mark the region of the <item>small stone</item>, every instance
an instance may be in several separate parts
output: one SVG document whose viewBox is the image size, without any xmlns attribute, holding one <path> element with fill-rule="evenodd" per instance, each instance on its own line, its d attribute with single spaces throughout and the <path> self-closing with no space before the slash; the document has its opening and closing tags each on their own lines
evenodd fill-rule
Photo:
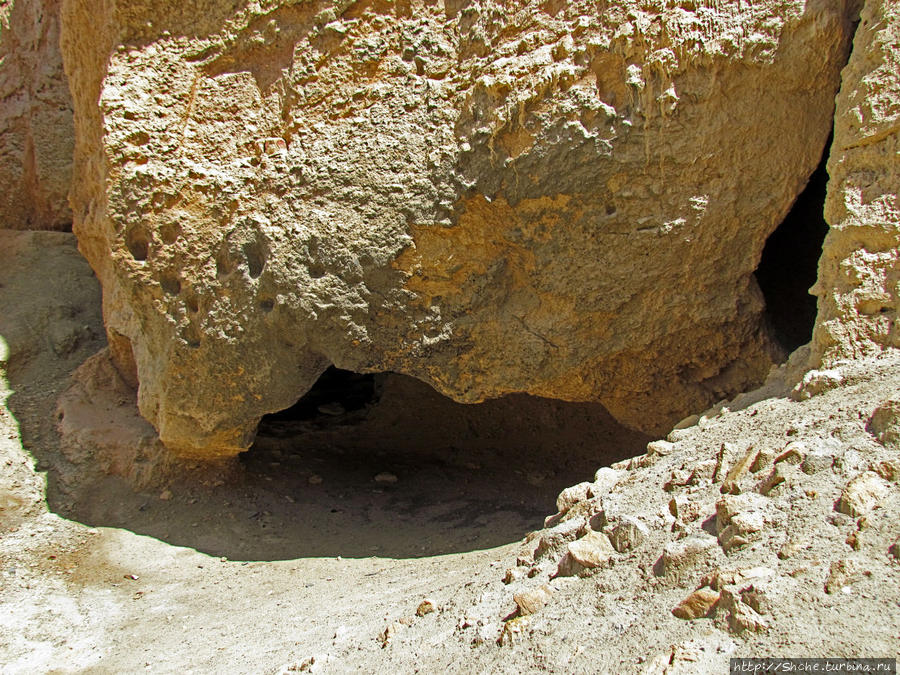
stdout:
<svg viewBox="0 0 900 675">
<path fill-rule="evenodd" d="M 796 465 L 800 465 L 803 461 L 804 457 L 809 450 L 806 444 L 801 441 L 793 441 L 787 445 L 783 451 L 773 460 L 775 464 L 785 462 Z"/>
<path fill-rule="evenodd" d="M 716 526 L 718 531 L 721 531 L 731 523 L 733 518 L 739 514 L 756 511 L 760 511 L 766 508 L 767 504 L 767 500 L 761 495 L 753 493 L 746 493 L 739 495 L 732 495 L 726 496 L 718 500 L 716 504 Z"/>
<path fill-rule="evenodd" d="M 395 621 L 386 627 L 379 636 L 379 641 L 381 644 L 382 648 L 387 648 L 393 640 L 396 634 L 403 626 L 399 621 Z"/>
<path fill-rule="evenodd" d="M 719 593 L 709 588 L 700 588 L 692 593 L 679 603 L 671 612 L 675 617 L 686 620 L 692 620 L 708 616 L 714 606 L 719 598 Z"/>
<path fill-rule="evenodd" d="M 892 482 L 900 482 L 900 459 L 893 459 L 877 462 L 872 468 L 872 470 L 885 480 Z"/>
<path fill-rule="evenodd" d="M 664 547 L 663 553 L 655 568 L 657 575 L 678 578 L 682 574 L 714 553 L 716 546 L 716 539 L 708 536 L 697 535 L 688 537 L 668 544 Z"/>
<path fill-rule="evenodd" d="M 794 556 L 803 548 L 803 544 L 799 541 L 794 539 L 789 539 L 783 544 L 778 553 L 779 559 L 784 560 L 788 559 Z"/>
<path fill-rule="evenodd" d="M 520 615 L 524 616 L 534 614 L 541 610 L 552 599 L 553 589 L 547 583 L 539 587 L 523 591 L 514 595 L 513 599 L 517 606 Z"/>
<path fill-rule="evenodd" d="M 526 576 L 526 567 L 518 567 L 508 568 L 505 573 L 503 580 L 503 584 L 509 584 L 519 580 Z"/>
<path fill-rule="evenodd" d="M 615 552 L 609 540 L 605 535 L 594 532 L 590 532 L 582 538 L 569 544 L 566 553 L 559 562 L 556 576 L 577 576 L 586 570 L 599 567 L 609 562 Z"/>
<path fill-rule="evenodd" d="M 426 598 L 418 605 L 416 612 L 416 616 L 422 617 L 426 615 L 436 611 L 436 606 L 433 600 Z"/>
<path fill-rule="evenodd" d="M 864 457 L 859 451 L 851 447 L 835 458 L 835 467 L 839 469 L 842 474 L 848 478 L 852 478 L 865 471 L 870 468 L 868 459 Z"/>
<path fill-rule="evenodd" d="M 309 672 L 316 663 L 315 657 L 312 656 L 308 658 L 294 664 L 287 668 L 287 673 L 294 672 Z"/>
<path fill-rule="evenodd" d="M 900 560 L 900 539 L 898 539 L 894 544 L 890 546 L 889 551 L 890 555 L 892 555 L 895 560 Z"/>
<path fill-rule="evenodd" d="M 753 511 L 749 512 L 743 512 L 736 515 L 731 519 L 730 526 L 735 528 L 737 532 L 743 535 L 752 534 L 761 531 L 764 525 L 764 521 L 762 513 L 758 511 Z"/>
<path fill-rule="evenodd" d="M 674 443 L 664 440 L 657 440 L 649 443 L 646 448 L 647 455 L 656 456 L 668 456 L 674 451 L 675 447 Z"/>
<path fill-rule="evenodd" d="M 824 586 L 825 592 L 831 594 L 841 591 L 853 584 L 861 580 L 867 574 L 855 560 L 842 560 L 832 561 Z"/>
<path fill-rule="evenodd" d="M 594 496 L 603 496 L 609 493 L 621 479 L 625 472 L 609 467 L 602 467 L 595 473 L 594 480 L 591 490 Z"/>
<path fill-rule="evenodd" d="M 674 517 L 684 522 L 691 522 L 697 519 L 700 515 L 702 506 L 699 503 L 692 501 L 686 496 L 681 495 L 671 498 L 669 504 L 669 511 Z"/>
<path fill-rule="evenodd" d="M 723 481 L 723 477 L 727 464 L 727 458 L 736 454 L 737 450 L 736 446 L 732 443 L 723 442 L 715 458 L 715 467 L 711 479 L 713 483 L 717 483 Z"/>
<path fill-rule="evenodd" d="M 699 485 L 707 481 L 713 482 L 719 462 L 715 459 L 710 459 L 698 463 L 691 473 L 687 483 L 689 485 Z"/>
<path fill-rule="evenodd" d="M 574 486 L 564 489 L 559 495 L 556 502 L 557 510 L 561 515 L 570 510 L 573 506 L 579 502 L 584 501 L 594 496 L 592 489 L 592 484 L 588 482 L 583 482 Z"/>
<path fill-rule="evenodd" d="M 615 550 L 621 553 L 634 549 L 640 546 L 647 537 L 649 533 L 648 528 L 641 522 L 635 518 L 627 516 L 623 516 L 609 534 L 609 540 Z"/>
<path fill-rule="evenodd" d="M 658 654 L 648 661 L 641 672 L 641 675 L 665 675 L 669 668 L 672 659 L 672 655 L 670 651 L 666 651 Z"/>
<path fill-rule="evenodd" d="M 775 584 L 770 580 L 765 580 L 755 583 L 741 591 L 742 601 L 758 613 L 762 615 L 771 614 L 774 605 L 775 593 Z"/>
<path fill-rule="evenodd" d="M 721 590 L 727 586 L 741 585 L 753 580 L 760 580 L 775 576 L 775 571 L 767 567 L 759 566 L 759 567 L 736 569 L 727 569 L 719 568 L 702 578 L 701 586 L 708 586 L 717 591 Z"/>
<path fill-rule="evenodd" d="M 768 496 L 783 484 L 787 483 L 792 476 L 796 474 L 797 470 L 795 465 L 788 463 L 780 463 L 775 465 L 769 474 L 756 485 L 756 490 L 762 495 Z"/>
<path fill-rule="evenodd" d="M 768 448 L 764 448 L 758 452 L 751 466 L 751 473 L 758 473 L 773 463 L 776 456 L 774 449 Z"/>
<path fill-rule="evenodd" d="M 332 21 L 323 27 L 323 32 L 330 33 L 336 36 L 344 36 L 347 32 L 347 27 L 340 21 Z"/>
<path fill-rule="evenodd" d="M 385 484 L 393 484 L 398 482 L 398 478 L 395 474 L 388 472 L 381 472 L 376 475 L 373 480 L 378 483 Z"/>
<path fill-rule="evenodd" d="M 739 482 L 749 470 L 757 454 L 752 446 L 747 449 L 743 455 L 732 467 L 727 474 L 720 489 L 721 494 L 737 494 L 741 492 Z"/>
<path fill-rule="evenodd" d="M 891 449 L 900 450 L 900 400 L 893 399 L 885 402 L 874 411 L 867 424 L 867 430 L 874 435 L 881 444 Z"/>
<path fill-rule="evenodd" d="M 173 493 L 168 489 L 164 489 L 159 496 L 159 499 L 165 501 L 171 500 L 173 496 Z"/>
<path fill-rule="evenodd" d="M 729 631 L 735 633 L 741 633 L 746 631 L 755 632 L 761 632 L 768 629 L 768 621 L 749 605 L 744 602 L 739 588 L 735 586 L 730 586 L 722 589 L 717 609 Z"/>
<path fill-rule="evenodd" d="M 843 491 L 838 504 L 838 511 L 854 518 L 865 515 L 875 508 L 881 500 L 885 498 L 887 493 L 887 488 L 882 478 L 873 472 L 866 472 L 850 481 Z"/>
<path fill-rule="evenodd" d="M 700 419 L 700 415 L 694 414 L 685 418 L 680 421 L 673 427 L 673 431 L 682 430 L 693 426 L 697 424 Z"/>
<path fill-rule="evenodd" d="M 801 381 L 791 392 L 791 398 L 796 401 L 804 401 L 814 396 L 827 392 L 840 386 L 843 382 L 843 377 L 839 370 L 833 369 L 828 370 L 813 370 L 806 373 Z"/>
<path fill-rule="evenodd" d="M 308 477 L 308 483 L 311 485 L 318 485 L 323 483 L 323 479 L 319 474 L 314 474 Z"/>
<path fill-rule="evenodd" d="M 317 406 L 317 411 L 318 413 L 330 416 L 340 416 L 346 413 L 344 406 L 337 402 L 330 402 Z"/>
<path fill-rule="evenodd" d="M 838 528 L 846 527 L 852 522 L 852 518 L 846 514 L 840 512 L 836 512 L 829 515 L 827 519 L 830 524 Z"/>
<path fill-rule="evenodd" d="M 529 616 L 520 616 L 507 621 L 504 625 L 500 636 L 497 641 L 500 646 L 513 646 L 527 627 L 529 623 Z"/>
<path fill-rule="evenodd" d="M 670 478 L 663 486 L 663 489 L 668 492 L 673 492 L 678 488 L 687 486 L 693 475 L 691 472 L 682 469 L 672 470 Z"/>
<path fill-rule="evenodd" d="M 764 499 L 759 495 L 750 493 L 726 497 L 717 502 L 717 515 L 716 519 L 719 542 L 725 551 L 744 546 L 752 541 L 764 527 L 765 521 L 762 509 L 764 505 L 758 501 Z"/>
<path fill-rule="evenodd" d="M 580 519 L 574 519 L 565 521 L 554 527 L 544 531 L 541 535 L 534 553 L 535 561 L 545 557 L 560 554 L 569 542 L 574 541 L 578 536 L 584 526 L 584 521 Z"/>
<path fill-rule="evenodd" d="M 822 450 L 815 450 L 806 455 L 801 466 L 801 470 L 806 474 L 812 474 L 831 469 L 835 457 L 829 452 Z"/>
</svg>

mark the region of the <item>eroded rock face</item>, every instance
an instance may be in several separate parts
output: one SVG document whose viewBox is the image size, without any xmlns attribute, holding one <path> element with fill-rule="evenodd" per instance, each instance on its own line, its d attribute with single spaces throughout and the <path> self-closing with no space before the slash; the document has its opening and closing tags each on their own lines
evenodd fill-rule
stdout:
<svg viewBox="0 0 900 675">
<path fill-rule="evenodd" d="M 900 1 L 868 0 L 863 7 L 850 61 L 842 75 L 842 85 L 837 101 L 834 142 L 828 164 L 829 182 L 825 215 L 830 227 L 824 246 L 815 291 L 819 298 L 817 323 L 813 343 L 814 363 L 827 365 L 841 359 L 872 355 L 887 348 L 900 347 L 900 329 L 897 325 L 900 291 L 900 137 Z"/>
<path fill-rule="evenodd" d="M 67 199 L 71 176 L 74 135 L 72 106 L 59 49 L 59 0 L 1 0 L 0 5 L 0 187 L 0 229 L 68 229 L 73 221 Z"/>
<path fill-rule="evenodd" d="M 570 400 L 598 400 L 627 425 L 659 433 L 680 416 L 761 380 L 776 352 L 760 325 L 762 301 L 752 274 L 767 236 L 781 220 L 817 162 L 830 128 L 835 90 L 848 48 L 851 13 L 841 2 L 682 3 L 678 8 L 651 10 L 633 3 L 545 2 L 304 2 L 64 0 L 62 45 L 76 108 L 75 228 L 82 248 L 103 283 L 105 320 L 120 371 L 140 381 L 139 408 L 173 451 L 204 456 L 234 453 L 248 446 L 260 415 L 289 406 L 329 364 L 358 371 L 392 370 L 416 376 L 459 401 L 473 402 L 517 391 Z"/>
</svg>

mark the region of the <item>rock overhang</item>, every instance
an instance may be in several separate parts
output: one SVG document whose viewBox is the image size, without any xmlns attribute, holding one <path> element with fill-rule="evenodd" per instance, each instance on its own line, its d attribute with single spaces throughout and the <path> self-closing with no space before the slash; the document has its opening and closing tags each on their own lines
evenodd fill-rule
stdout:
<svg viewBox="0 0 900 675">
<path fill-rule="evenodd" d="M 831 126 L 831 107 L 851 35 L 850 10 L 842 6 L 723 6 L 649 12 L 622 5 L 600 14 L 587 3 L 571 3 L 553 15 L 534 2 L 509 15 L 487 1 L 460 9 L 413 3 L 208 3 L 175 11 L 169 2 L 110 3 L 91 24 L 85 2 L 68 0 L 63 8 L 63 48 L 75 98 L 80 171 L 74 191 L 76 231 L 104 286 L 107 330 L 126 341 L 136 365 L 141 410 L 172 448 L 204 456 L 248 444 L 260 415 L 291 405 L 330 363 L 361 372 L 391 370 L 411 374 L 457 400 L 473 402 L 517 391 L 570 400 L 598 400 L 629 426 L 660 432 L 688 412 L 759 382 L 778 354 L 760 319 L 763 302 L 752 276 L 764 242 L 814 169 Z"/>
</svg>

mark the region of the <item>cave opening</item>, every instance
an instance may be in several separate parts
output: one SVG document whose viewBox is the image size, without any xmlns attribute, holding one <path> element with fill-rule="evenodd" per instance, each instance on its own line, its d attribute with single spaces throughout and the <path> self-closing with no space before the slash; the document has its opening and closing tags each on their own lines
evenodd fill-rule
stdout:
<svg viewBox="0 0 900 675">
<path fill-rule="evenodd" d="M 322 426 L 331 422 L 346 423 L 364 416 L 367 406 L 377 404 L 380 394 L 384 374 L 362 374 L 330 366 L 318 379 L 314 386 L 291 407 L 268 415 L 263 419 L 261 433 L 265 433 L 273 424 L 282 423 L 308 422 Z"/>
<path fill-rule="evenodd" d="M 828 227 L 824 217 L 824 208 L 828 178 L 826 167 L 831 141 L 829 137 L 819 164 L 808 180 L 807 185 L 797 198 L 786 217 L 767 240 L 755 275 L 765 300 L 765 318 L 773 336 L 788 353 L 811 341 L 817 311 L 817 298 L 809 293 L 817 278 L 818 264 Z"/>
<path fill-rule="evenodd" d="M 540 528 L 545 517 L 555 512 L 556 495 L 568 486 L 591 479 L 599 468 L 643 452 L 650 437 L 619 425 L 599 403 L 571 403 L 517 393 L 476 404 L 458 404 L 417 379 L 396 373 L 361 374 L 331 367 L 291 408 L 263 417 L 254 444 L 240 459 L 245 477 L 254 494 L 260 518 L 275 528 L 301 529 L 304 542 L 333 541 L 336 530 L 354 533 L 344 548 L 344 556 L 383 555 L 406 557 L 485 549 L 518 540 L 526 532 Z"/>
</svg>

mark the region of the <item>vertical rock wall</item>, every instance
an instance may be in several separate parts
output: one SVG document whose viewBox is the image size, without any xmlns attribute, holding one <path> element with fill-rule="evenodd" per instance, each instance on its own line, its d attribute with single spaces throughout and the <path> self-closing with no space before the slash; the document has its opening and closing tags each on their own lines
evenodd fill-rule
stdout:
<svg viewBox="0 0 900 675">
<path fill-rule="evenodd" d="M 67 199 L 70 184 L 74 137 L 72 106 L 59 49 L 59 0 L 4 0 L 0 5 L 0 228 L 65 230 L 71 226 L 72 218 Z"/>
<path fill-rule="evenodd" d="M 835 135 L 828 166 L 829 177 L 826 218 L 830 226 L 819 267 L 819 277 L 813 290 L 819 297 L 817 324 L 813 342 L 813 362 L 827 365 L 841 359 L 871 355 L 891 347 L 900 347 L 900 326 L 897 322 L 900 303 L 900 3 L 893 0 L 868 0 L 862 9 L 849 64 L 844 68 L 835 117 Z"/>
</svg>

